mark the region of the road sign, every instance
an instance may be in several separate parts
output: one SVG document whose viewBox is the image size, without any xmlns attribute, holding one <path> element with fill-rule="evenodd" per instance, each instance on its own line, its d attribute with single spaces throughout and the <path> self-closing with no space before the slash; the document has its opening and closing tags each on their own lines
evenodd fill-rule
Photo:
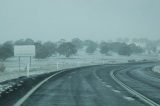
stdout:
<svg viewBox="0 0 160 106">
<path fill-rule="evenodd" d="M 14 46 L 14 56 L 35 56 L 35 46 L 33 45 L 18 45 Z"/>
<path fill-rule="evenodd" d="M 21 65 L 20 67 L 21 61 L 21 59 L 19 58 L 24 57 L 29 57 L 30 59 L 30 64 L 29 62 L 31 68 L 31 59 L 34 55 L 35 57 L 35 46 L 33 45 L 18 45 L 14 46 L 14 56 L 18 57 L 19 61 L 19 72 L 20 70 Z M 29 76 L 29 73 L 28 75 L 29 71 L 27 71 L 27 76 Z M 28 68 L 28 70 L 29 70 L 29 69 Z"/>
</svg>

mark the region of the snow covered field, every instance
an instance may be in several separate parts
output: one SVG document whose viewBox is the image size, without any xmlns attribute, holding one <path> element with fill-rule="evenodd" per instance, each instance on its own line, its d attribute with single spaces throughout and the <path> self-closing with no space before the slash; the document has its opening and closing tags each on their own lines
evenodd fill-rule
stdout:
<svg viewBox="0 0 160 106">
<path fill-rule="evenodd" d="M 154 67 L 153 66 L 152 71 L 160 74 L 160 66 L 158 65 Z"/>
<path fill-rule="evenodd" d="M 71 58 L 59 57 L 61 56 L 52 57 L 45 59 L 32 59 L 32 67 L 31 65 L 30 75 L 41 74 L 49 72 L 56 71 L 63 69 L 72 68 L 76 67 L 92 65 L 104 64 L 113 63 L 111 64 L 121 63 L 125 63 L 129 61 L 127 60 L 134 60 L 132 59 L 139 61 L 144 59 L 151 60 L 157 60 L 157 56 L 147 56 L 143 55 L 139 56 L 133 55 L 135 56 L 128 56 L 130 57 L 116 55 L 112 56 L 105 56 L 101 54 L 92 55 L 88 55 L 84 54 L 85 55 L 78 55 Z M 23 57 L 22 59 L 21 57 L 21 62 L 20 67 L 21 65 L 20 72 L 19 69 L 18 58 L 16 57 L 11 58 L 7 59 L 4 63 L 6 67 L 6 68 L 5 72 L 1 72 L 0 75 L 0 82 L 7 80 L 8 80 L 20 77 L 21 76 L 26 76 L 26 66 L 29 62 L 29 58 Z"/>
</svg>

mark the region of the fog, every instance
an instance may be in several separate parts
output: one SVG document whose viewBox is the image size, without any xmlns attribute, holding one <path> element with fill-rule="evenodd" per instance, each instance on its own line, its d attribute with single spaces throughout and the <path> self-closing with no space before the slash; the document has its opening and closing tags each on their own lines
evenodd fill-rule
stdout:
<svg viewBox="0 0 160 106">
<path fill-rule="evenodd" d="M 160 7 L 160 0 L 0 0 L 0 42 L 3 42 L 7 40 L 16 40 L 22 38 L 30 38 L 36 40 L 40 40 L 45 41 L 49 40 L 56 41 L 62 38 L 69 40 L 73 38 L 78 37 L 83 40 L 88 39 L 101 41 L 102 40 L 114 39 L 123 38 L 141 38 L 158 39 L 160 32 L 159 28 L 160 26 L 160 11 L 159 13 Z"/>
</svg>

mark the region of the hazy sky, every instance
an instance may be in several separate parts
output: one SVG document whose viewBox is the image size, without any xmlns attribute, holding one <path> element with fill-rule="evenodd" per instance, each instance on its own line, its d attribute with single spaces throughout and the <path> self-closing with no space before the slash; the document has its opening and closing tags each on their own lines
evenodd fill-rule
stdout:
<svg viewBox="0 0 160 106">
<path fill-rule="evenodd" d="M 0 0 L 0 41 L 13 40 L 24 38 L 31 38 L 35 40 L 42 40 L 46 41 L 49 40 L 56 41 L 62 38 L 69 39 L 76 37 L 83 39 L 102 40 L 112 39 L 116 39 L 120 37 L 126 37 L 131 38 L 135 37 L 160 38 L 160 0 Z"/>
</svg>

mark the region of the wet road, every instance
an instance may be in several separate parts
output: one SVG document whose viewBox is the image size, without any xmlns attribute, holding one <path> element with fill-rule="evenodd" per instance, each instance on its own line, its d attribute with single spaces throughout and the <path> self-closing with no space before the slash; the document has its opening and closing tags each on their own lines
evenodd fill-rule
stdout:
<svg viewBox="0 0 160 106">
<path fill-rule="evenodd" d="M 159 100 L 160 96 L 158 94 L 160 91 L 158 88 L 159 85 L 157 85 L 160 81 L 160 79 L 154 79 L 149 75 L 144 72 L 145 67 L 148 67 L 152 65 L 150 64 L 139 64 L 131 65 L 126 64 L 128 65 L 108 65 L 96 66 L 78 69 L 74 69 L 74 71 L 68 73 L 58 78 L 57 79 L 53 78 L 50 79 L 37 90 L 24 102 L 22 106 L 145 106 L 149 105 L 145 103 L 136 97 L 131 94 L 118 84 L 114 81 L 110 74 L 111 71 L 116 70 L 115 76 L 120 80 L 124 82 L 127 85 L 133 88 L 139 92 L 140 92 L 149 98 L 150 98 L 155 101 Z"/>
</svg>

